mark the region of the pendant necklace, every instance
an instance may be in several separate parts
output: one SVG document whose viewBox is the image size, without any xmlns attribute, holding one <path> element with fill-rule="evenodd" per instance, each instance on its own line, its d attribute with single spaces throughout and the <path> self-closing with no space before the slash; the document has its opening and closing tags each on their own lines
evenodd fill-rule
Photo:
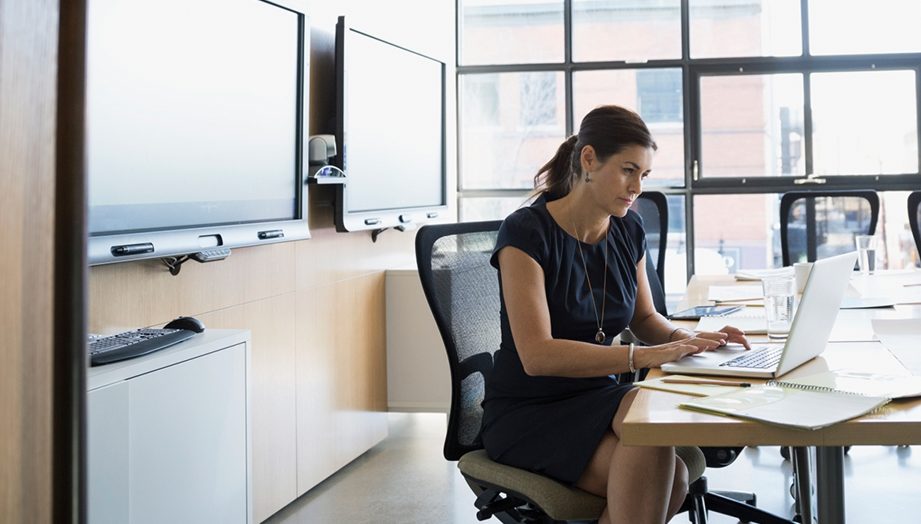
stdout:
<svg viewBox="0 0 921 524">
<path fill-rule="evenodd" d="M 603 323 L 606 298 L 607 257 L 609 239 L 607 230 L 605 231 L 604 262 L 603 287 L 602 292 L 602 302 L 600 312 L 600 316 L 598 309 L 590 279 L 585 258 L 581 246 L 581 241 L 573 222 L 573 229 L 577 236 L 577 245 L 585 274 L 586 281 L 588 286 L 597 324 L 597 332 L 595 336 L 595 341 L 600 345 L 605 340 L 606 336 L 603 330 Z"/>
</svg>

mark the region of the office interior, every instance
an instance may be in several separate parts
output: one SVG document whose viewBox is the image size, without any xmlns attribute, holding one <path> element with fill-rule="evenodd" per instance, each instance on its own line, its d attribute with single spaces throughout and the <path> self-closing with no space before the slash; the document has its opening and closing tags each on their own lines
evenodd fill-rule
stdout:
<svg viewBox="0 0 921 524">
<path fill-rule="evenodd" d="M 362 508 L 361 490 L 391 482 L 389 467 L 414 470 L 412 456 L 401 455 L 386 467 L 366 467 L 406 441 L 408 427 L 418 429 L 411 444 L 424 446 L 425 468 L 435 465 L 452 513 L 399 499 L 374 501 L 379 505 L 349 518 L 373 522 L 375 514 L 403 522 L 473 522 L 476 512 L 457 472 L 439 456 L 443 419 L 431 413 L 445 409 L 448 385 L 423 383 L 422 397 L 393 400 L 393 386 L 438 378 L 429 368 L 392 369 L 395 331 L 431 330 L 431 316 L 417 294 L 411 310 L 393 293 L 414 282 L 414 230 L 386 230 L 372 239 L 369 231 L 339 233 L 335 226 L 335 187 L 308 187 L 310 239 L 236 249 L 225 261 L 186 265 L 174 276 L 156 259 L 88 267 L 84 257 L 86 240 L 82 50 L 89 0 L 0 1 L 0 214 L 4 249 L 0 251 L 0 324 L 6 336 L 0 393 L 3 417 L 0 513 L 7 522 L 83 522 L 86 517 L 85 334 L 112 333 L 142 327 L 159 327 L 178 316 L 195 316 L 211 329 L 250 330 L 250 521 L 324 521 L 297 518 L 298 504 L 331 496 L 346 475 L 369 475 L 359 489 L 334 499 L 341 504 Z M 657 8 L 679 16 L 644 24 L 645 2 L 434 0 L 301 0 L 310 24 L 309 133 L 331 133 L 335 116 L 335 24 L 340 14 L 377 35 L 445 62 L 445 132 L 447 211 L 435 221 L 499 219 L 526 200 L 531 176 L 590 107 L 602 103 L 646 103 L 658 109 L 650 128 L 659 139 L 660 181 L 648 185 L 667 194 L 673 216 L 665 287 L 674 305 L 691 274 L 777 267 L 776 217 L 764 212 L 785 191 L 805 188 L 876 189 L 887 204 L 883 225 L 888 268 L 917 267 L 919 257 L 903 231 L 907 193 L 921 188 L 918 145 L 921 46 L 916 32 L 892 30 L 885 41 L 899 50 L 853 46 L 827 52 L 808 98 L 829 126 L 859 124 L 832 117 L 849 110 L 882 138 L 849 142 L 838 137 L 807 136 L 802 114 L 790 115 L 785 127 L 751 138 L 744 105 L 717 105 L 721 92 L 744 92 L 751 84 L 734 84 L 728 72 L 739 64 L 717 58 L 726 41 L 714 36 L 699 63 L 689 59 L 680 27 L 694 25 L 679 15 L 695 5 L 713 19 L 701 32 L 718 30 L 720 23 L 767 10 L 774 20 L 757 19 L 763 43 L 787 60 L 759 57 L 741 62 L 762 74 L 782 76 L 769 89 L 779 96 L 757 107 L 772 114 L 792 96 L 791 107 L 804 107 L 789 86 L 814 65 L 778 41 L 798 32 L 784 25 L 815 7 L 815 18 L 852 10 L 858 15 L 839 19 L 854 33 L 899 25 L 921 9 L 916 2 L 849 2 L 846 8 L 829 1 L 656 1 Z M 871 478 L 903 488 L 919 476 L 915 446 L 856 451 L 853 465 L 872 469 Z M 566 43 L 565 34 L 579 35 L 579 24 L 601 24 L 618 8 L 630 14 L 622 57 L 588 53 L 617 43 L 603 38 Z M 781 473 L 759 480 L 781 510 L 790 504 L 775 481 L 790 476 L 783 460 L 763 449 L 747 451 L 737 468 L 759 476 L 766 463 Z M 845 106 L 823 105 L 821 96 L 852 85 L 883 89 L 888 104 L 850 99 Z M 685 108 L 690 73 L 702 75 L 701 111 Z M 911 521 L 921 507 L 901 496 L 889 505 L 900 509 L 890 522 Z M 497 12 L 508 12 L 517 23 L 503 34 L 481 20 Z M 857 168 L 827 150 L 848 151 L 856 147 L 882 147 L 864 154 Z M 443 352 L 436 337 L 424 364 L 437 363 Z M 399 155 L 413 154 L 413 137 L 405 137 Z M 850 505 L 880 504 L 854 493 Z M 713 125 L 699 144 L 694 126 Z M 748 30 L 744 25 L 731 27 L 736 39 Z M 718 156 L 722 149 L 738 152 L 742 158 Z M 854 73 L 887 75 L 880 82 Z M 717 211 L 735 213 L 723 221 Z"/>
</svg>

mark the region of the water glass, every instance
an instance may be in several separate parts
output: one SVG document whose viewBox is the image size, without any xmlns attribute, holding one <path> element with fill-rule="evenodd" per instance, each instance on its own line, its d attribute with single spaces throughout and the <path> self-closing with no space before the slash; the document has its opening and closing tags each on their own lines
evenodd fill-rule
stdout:
<svg viewBox="0 0 921 524">
<path fill-rule="evenodd" d="M 793 320 L 796 283 L 794 276 L 777 276 L 763 279 L 762 283 L 764 294 L 764 303 L 767 332 L 768 337 L 772 339 L 783 339 L 787 337 Z"/>
<path fill-rule="evenodd" d="M 874 235 L 856 235 L 855 242 L 858 253 L 858 263 L 860 271 L 863 275 L 871 275 L 876 269 L 877 239 Z"/>
</svg>

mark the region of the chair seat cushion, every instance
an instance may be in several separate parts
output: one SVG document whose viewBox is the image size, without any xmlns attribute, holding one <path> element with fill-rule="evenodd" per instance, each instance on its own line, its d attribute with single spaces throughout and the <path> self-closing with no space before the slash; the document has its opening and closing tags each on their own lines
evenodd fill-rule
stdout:
<svg viewBox="0 0 921 524">
<path fill-rule="evenodd" d="M 554 520 L 594 520 L 599 518 L 606 504 L 605 499 L 575 488 L 571 488 L 548 477 L 492 461 L 483 450 L 476 450 L 461 457 L 458 462 L 458 469 L 466 476 L 505 491 L 513 492 L 532 502 Z"/>
<path fill-rule="evenodd" d="M 458 467 L 464 476 L 497 488 L 505 492 L 512 492 L 530 501 L 540 508 L 550 517 L 556 520 L 594 520 L 599 518 L 606 504 L 605 499 L 576 488 L 569 487 L 545 476 L 495 462 L 489 458 L 484 450 L 476 450 L 463 455 L 458 462 Z M 702 475 L 705 467 L 704 454 L 696 447 L 677 447 L 676 453 L 688 467 L 691 483 Z"/>
</svg>

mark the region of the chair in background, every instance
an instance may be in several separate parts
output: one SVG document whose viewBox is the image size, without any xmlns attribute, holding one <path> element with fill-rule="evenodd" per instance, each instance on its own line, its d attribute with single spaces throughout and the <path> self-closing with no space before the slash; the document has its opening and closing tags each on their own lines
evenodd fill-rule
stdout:
<svg viewBox="0 0 921 524">
<path fill-rule="evenodd" d="M 493 354 L 500 345 L 500 299 L 497 273 L 489 263 L 500 221 L 423 226 L 416 235 L 416 259 L 422 286 L 442 338 L 448 358 L 452 385 L 452 399 L 443 454 L 447 460 L 457 461 L 460 472 L 476 495 L 477 518 L 484 520 L 492 515 L 506 523 L 592 522 L 598 519 L 605 506 L 605 500 L 581 490 L 566 486 L 544 476 L 495 462 L 489 459 L 482 447 L 480 436 L 485 380 L 493 367 Z M 688 467 L 692 484 L 691 492 L 682 509 L 690 512 L 691 521 L 699 524 L 706 523 L 706 479 L 701 476 L 705 467 L 703 454 L 697 447 L 679 447 L 675 450 Z M 766 513 L 771 519 L 748 519 L 752 522 L 787 524 L 791 522 Z"/>
<path fill-rule="evenodd" d="M 780 204 L 780 225 L 782 260 L 783 266 L 789 266 L 796 262 L 815 260 L 855 250 L 854 236 L 860 234 L 874 234 L 879 216 L 880 202 L 877 193 L 871 190 L 832 190 L 828 191 L 799 191 L 783 193 Z"/>
<path fill-rule="evenodd" d="M 921 259 L 921 191 L 915 191 L 908 195 L 908 221 L 914 240 L 920 261 Z"/>
</svg>

